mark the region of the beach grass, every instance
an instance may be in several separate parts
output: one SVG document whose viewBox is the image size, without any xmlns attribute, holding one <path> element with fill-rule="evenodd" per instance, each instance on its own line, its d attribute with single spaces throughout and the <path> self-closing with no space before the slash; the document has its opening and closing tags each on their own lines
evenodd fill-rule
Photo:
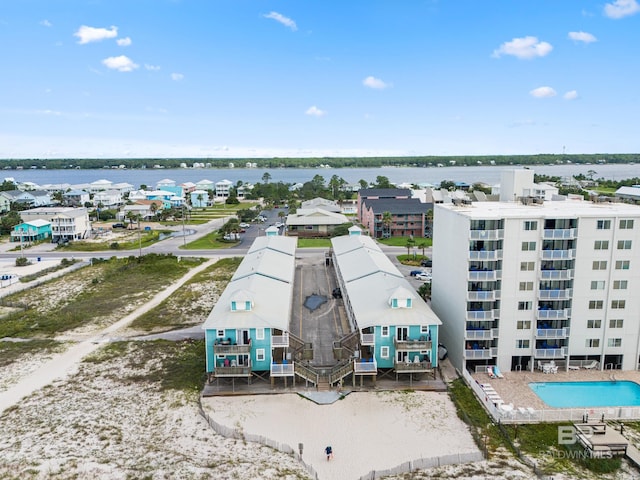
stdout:
<svg viewBox="0 0 640 480">
<path fill-rule="evenodd" d="M 380 243 L 389 246 L 402 247 L 406 247 L 409 237 L 391 237 L 387 238 L 381 238 L 375 239 Z M 420 244 L 423 243 L 425 244 L 425 248 L 432 247 L 432 239 L 425 237 L 413 237 L 413 245 L 421 249 Z"/>
<path fill-rule="evenodd" d="M 186 244 L 185 246 L 181 246 L 180 249 L 193 250 L 224 249 L 235 246 L 240 242 L 236 241 L 228 241 L 220 240 L 220 232 L 215 231 Z"/>
<path fill-rule="evenodd" d="M 298 238 L 297 247 L 300 248 L 331 248 L 331 240 L 327 238 Z"/>
</svg>

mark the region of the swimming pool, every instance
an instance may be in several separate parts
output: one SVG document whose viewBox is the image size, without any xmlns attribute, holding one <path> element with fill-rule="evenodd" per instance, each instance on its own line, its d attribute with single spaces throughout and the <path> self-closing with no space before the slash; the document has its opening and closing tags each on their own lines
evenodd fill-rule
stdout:
<svg viewBox="0 0 640 480">
<path fill-rule="evenodd" d="M 595 381 L 591 382 L 537 382 L 529 383 L 529 387 L 548 405 L 555 408 L 618 406 L 640 406 L 640 385 L 630 381 Z"/>
</svg>

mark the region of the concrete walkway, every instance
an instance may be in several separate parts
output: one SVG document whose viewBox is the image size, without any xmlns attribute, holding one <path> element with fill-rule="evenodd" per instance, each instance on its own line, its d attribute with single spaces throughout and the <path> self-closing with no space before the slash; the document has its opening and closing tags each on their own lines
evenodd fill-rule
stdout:
<svg viewBox="0 0 640 480">
<path fill-rule="evenodd" d="M 191 270 L 181 278 L 168 287 L 157 294 L 149 301 L 119 321 L 100 331 L 88 339 L 80 342 L 63 353 L 52 358 L 35 371 L 4 392 L 0 393 L 0 414 L 6 409 L 15 405 L 23 399 L 56 380 L 64 377 L 70 373 L 82 360 L 86 356 L 99 348 L 101 343 L 110 341 L 110 335 L 120 329 L 126 326 L 135 319 L 158 305 L 177 290 L 195 275 L 215 263 L 218 259 L 214 258 Z"/>
</svg>

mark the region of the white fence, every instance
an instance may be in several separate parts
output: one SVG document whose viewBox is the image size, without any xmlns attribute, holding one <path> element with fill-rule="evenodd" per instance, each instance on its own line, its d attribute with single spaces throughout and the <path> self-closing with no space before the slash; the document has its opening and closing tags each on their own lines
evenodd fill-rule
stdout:
<svg viewBox="0 0 640 480">
<path fill-rule="evenodd" d="M 459 464 L 482 461 L 483 457 L 481 451 L 472 452 L 446 455 L 435 457 L 423 458 L 407 462 L 389 469 L 372 471 L 361 477 L 357 480 L 374 480 L 386 477 L 392 475 L 399 475 L 412 472 L 418 470 L 423 470 L 448 465 Z"/>
</svg>

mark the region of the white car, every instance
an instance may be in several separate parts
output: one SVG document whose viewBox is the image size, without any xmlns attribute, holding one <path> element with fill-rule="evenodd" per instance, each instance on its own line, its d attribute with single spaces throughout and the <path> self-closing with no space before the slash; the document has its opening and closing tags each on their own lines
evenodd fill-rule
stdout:
<svg viewBox="0 0 640 480">
<path fill-rule="evenodd" d="M 244 228 L 249 228 L 251 225 L 247 223 L 241 223 L 240 222 L 239 227 Z"/>
<path fill-rule="evenodd" d="M 426 272 L 419 274 L 415 275 L 415 278 L 418 280 L 427 282 L 431 282 L 432 278 L 432 274 L 428 272 Z"/>
</svg>

